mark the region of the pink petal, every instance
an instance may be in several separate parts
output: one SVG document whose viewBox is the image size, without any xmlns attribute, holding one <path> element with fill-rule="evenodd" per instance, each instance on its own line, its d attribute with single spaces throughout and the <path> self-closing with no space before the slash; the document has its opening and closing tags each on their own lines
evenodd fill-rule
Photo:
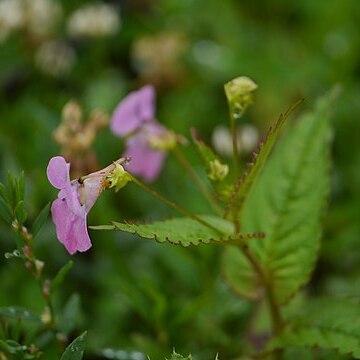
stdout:
<svg viewBox="0 0 360 360">
<path fill-rule="evenodd" d="M 65 247 L 71 255 L 78 251 L 82 252 L 88 250 L 91 246 L 91 241 L 89 237 L 86 225 L 86 216 L 84 217 L 79 216 L 73 213 L 69 208 L 66 201 L 58 198 L 52 204 L 51 210 L 52 214 L 53 221 L 56 227 L 56 231 L 58 239 Z"/>
<path fill-rule="evenodd" d="M 139 100 L 141 97 L 141 102 L 139 103 L 140 107 L 139 108 L 140 117 L 146 120 L 153 120 L 155 117 L 155 90 L 153 86 L 151 85 L 147 85 L 143 87 L 138 91 Z"/>
<path fill-rule="evenodd" d="M 123 136 L 139 128 L 144 123 L 153 120 L 155 116 L 155 91 L 152 86 L 148 85 L 137 91 L 132 92 L 119 103 L 112 116 L 110 126 L 112 131 L 119 136 Z"/>
<path fill-rule="evenodd" d="M 71 214 L 69 211 L 66 201 L 58 198 L 52 204 L 51 208 L 52 218 L 56 228 L 57 237 L 60 242 L 66 246 L 67 242 L 68 232 L 69 225 L 71 221 Z"/>
<path fill-rule="evenodd" d="M 149 181 L 155 180 L 158 176 L 162 168 L 165 157 L 165 152 L 154 150 L 148 146 L 147 135 L 142 132 L 135 135 L 128 140 L 126 144 L 127 148 L 124 155 L 131 158 L 130 163 L 125 167 L 129 172 L 139 176 Z"/>
<path fill-rule="evenodd" d="M 59 189 L 63 189 L 70 181 L 70 177 L 69 173 L 70 169 L 70 164 L 66 163 L 65 159 L 61 156 L 57 156 L 50 159 L 47 169 L 47 176 L 49 181 L 55 188 Z"/>
<path fill-rule="evenodd" d="M 70 254 L 74 254 L 76 251 L 83 252 L 87 251 L 92 246 L 90 238 L 88 232 L 87 228 L 86 219 L 78 217 L 77 216 L 71 224 L 68 235 L 68 239 L 67 246 L 65 245 L 67 249 Z"/>
<path fill-rule="evenodd" d="M 85 203 L 85 207 L 86 213 L 88 213 L 96 201 L 100 194 L 102 190 L 102 184 L 103 178 L 90 178 L 85 180 L 84 183 L 84 188 L 86 200 Z"/>
</svg>

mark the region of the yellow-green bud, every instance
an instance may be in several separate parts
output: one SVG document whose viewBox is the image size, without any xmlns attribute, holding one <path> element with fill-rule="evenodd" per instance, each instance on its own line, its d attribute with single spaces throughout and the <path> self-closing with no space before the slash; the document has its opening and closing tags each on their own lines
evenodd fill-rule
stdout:
<svg viewBox="0 0 360 360">
<path fill-rule="evenodd" d="M 151 148 L 155 150 L 162 151 L 166 151 L 171 150 L 175 147 L 177 142 L 177 138 L 175 133 L 171 131 L 167 131 L 160 135 L 150 135 L 148 138 L 148 143 Z"/>
<path fill-rule="evenodd" d="M 235 117 L 241 117 L 241 116 L 248 106 L 252 104 L 253 100 L 253 93 L 257 88 L 257 84 L 253 80 L 248 77 L 244 76 L 240 76 L 230 81 L 224 85 L 225 93 L 232 111 Z"/>
<path fill-rule="evenodd" d="M 41 315 L 41 319 L 42 323 L 46 324 L 50 324 L 52 322 L 52 318 L 50 308 L 47 306 L 45 306 L 44 310 Z"/>
<path fill-rule="evenodd" d="M 109 188 L 115 188 L 116 192 L 120 190 L 122 188 L 130 181 L 132 181 L 132 177 L 128 172 L 124 170 L 123 166 L 117 163 L 114 163 L 115 167 L 107 177 L 107 179 L 109 183 Z"/>
<path fill-rule="evenodd" d="M 213 181 L 222 181 L 227 175 L 229 171 L 229 168 L 227 164 L 222 164 L 218 159 L 214 160 L 209 163 L 210 169 L 209 173 L 208 174 L 209 179 Z"/>
</svg>

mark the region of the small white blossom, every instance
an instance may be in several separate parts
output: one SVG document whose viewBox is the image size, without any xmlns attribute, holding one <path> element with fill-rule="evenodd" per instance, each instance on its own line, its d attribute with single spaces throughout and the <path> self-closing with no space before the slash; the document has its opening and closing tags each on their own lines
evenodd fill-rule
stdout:
<svg viewBox="0 0 360 360">
<path fill-rule="evenodd" d="M 25 4 L 26 17 L 27 21 L 27 28 L 30 33 L 37 35 L 46 35 L 52 31 L 54 26 L 60 18 L 62 14 L 62 9 L 59 3 L 55 1 L 51 0 L 22 0 Z"/>
<path fill-rule="evenodd" d="M 67 29 L 69 34 L 75 37 L 95 37 L 108 36 L 116 33 L 120 26 L 120 18 L 117 9 L 112 6 L 104 4 L 95 4 L 91 5 L 87 5 L 78 9 L 70 15 L 67 25 Z"/>
<path fill-rule="evenodd" d="M 259 138 L 258 130 L 254 126 L 250 125 L 243 125 L 238 127 L 237 132 L 237 145 L 239 153 L 247 154 L 254 150 L 258 144 Z M 228 127 L 221 125 L 215 128 L 212 135 L 212 143 L 215 149 L 219 154 L 228 157 L 233 157 L 232 136 L 230 130 Z"/>
<path fill-rule="evenodd" d="M 10 33 L 21 28 L 24 22 L 24 14 L 22 10 L 22 0 L 1 0 L 0 3 L 0 41 L 5 40 Z"/>
<path fill-rule="evenodd" d="M 23 30 L 33 35 L 46 35 L 52 31 L 54 25 L 60 18 L 62 11 L 60 4 L 52 0 L 0 0 L 0 41 L 5 39 L 12 32 L 19 30 Z"/>
<path fill-rule="evenodd" d="M 255 149 L 259 141 L 259 134 L 257 128 L 251 125 L 246 124 L 248 125 L 243 125 L 239 127 L 238 131 L 238 135 L 240 146 L 241 151 L 246 152 L 244 153 L 249 153 Z"/>
<path fill-rule="evenodd" d="M 233 153 L 232 140 L 230 129 L 227 127 L 222 125 L 218 125 L 214 130 L 212 134 L 212 143 L 216 152 L 222 155 L 227 157 L 231 157 Z"/>
<path fill-rule="evenodd" d="M 74 50 L 68 45 L 64 42 L 56 40 L 43 43 L 38 49 L 35 56 L 35 62 L 38 67 L 44 72 L 53 76 L 59 76 L 67 73 L 71 69 L 74 64 L 76 59 Z"/>
</svg>

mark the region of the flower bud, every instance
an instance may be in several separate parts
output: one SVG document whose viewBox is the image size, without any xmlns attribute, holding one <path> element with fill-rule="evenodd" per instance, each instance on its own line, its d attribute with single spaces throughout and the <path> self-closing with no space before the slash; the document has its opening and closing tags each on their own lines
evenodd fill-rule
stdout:
<svg viewBox="0 0 360 360">
<path fill-rule="evenodd" d="M 116 192 L 120 190 L 122 188 L 130 181 L 132 181 L 132 177 L 128 172 L 124 170 L 123 166 L 117 163 L 113 163 L 115 164 L 115 168 L 114 169 L 107 177 L 109 184 L 108 188 L 115 188 Z"/>
<path fill-rule="evenodd" d="M 37 275 L 40 276 L 41 273 L 43 269 L 45 264 L 44 263 L 43 261 L 36 259 L 35 262 L 35 266 Z"/>
<path fill-rule="evenodd" d="M 210 166 L 210 170 L 208 174 L 209 179 L 213 181 L 222 181 L 227 175 L 229 171 L 229 168 L 227 164 L 222 164 L 219 160 L 215 159 L 217 160 L 210 161 L 209 166 Z"/>
<path fill-rule="evenodd" d="M 52 320 L 51 316 L 51 312 L 48 306 L 47 305 L 44 309 L 43 313 L 41 315 L 41 321 L 45 324 L 50 324 Z"/>
<path fill-rule="evenodd" d="M 232 112 L 233 112 L 235 118 L 239 118 L 241 116 L 248 106 L 252 104 L 253 100 L 253 91 L 257 89 L 257 84 L 251 79 L 245 76 L 240 76 L 230 81 L 224 85 L 225 93 Z"/>
</svg>

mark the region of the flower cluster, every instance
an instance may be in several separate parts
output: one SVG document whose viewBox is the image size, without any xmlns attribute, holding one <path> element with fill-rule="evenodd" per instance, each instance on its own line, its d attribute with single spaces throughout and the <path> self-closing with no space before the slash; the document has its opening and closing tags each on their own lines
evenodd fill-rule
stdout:
<svg viewBox="0 0 360 360">
<path fill-rule="evenodd" d="M 121 166 L 127 163 L 126 168 L 129 172 L 150 181 L 154 180 L 160 173 L 167 151 L 176 145 L 176 135 L 157 122 L 155 118 L 155 89 L 149 85 L 131 93 L 121 102 L 115 110 L 111 120 L 111 129 L 116 135 L 126 138 L 126 150 L 121 159 L 104 169 L 81 177 L 70 182 L 70 165 L 63 157 L 57 156 L 50 160 L 47 170 L 47 176 L 51 184 L 56 188 L 60 190 L 57 198 L 53 203 L 51 209 L 53 221 L 56 227 L 57 236 L 59 240 L 71 254 L 88 250 L 91 246 L 91 241 L 88 234 L 86 222 L 87 216 L 98 197 L 104 189 L 113 188 L 117 191 L 132 180 L 132 176 Z M 69 102 L 63 110 L 63 122 L 56 132 L 55 137 L 59 143 L 63 144 L 65 140 L 70 140 L 73 146 L 78 146 L 83 149 L 81 140 L 85 134 L 81 129 L 85 126 L 85 130 L 93 125 L 94 121 L 89 120 L 86 125 L 81 124 L 82 111 L 76 102 Z M 95 135 L 91 133 L 88 140 L 92 143 Z"/>
</svg>

